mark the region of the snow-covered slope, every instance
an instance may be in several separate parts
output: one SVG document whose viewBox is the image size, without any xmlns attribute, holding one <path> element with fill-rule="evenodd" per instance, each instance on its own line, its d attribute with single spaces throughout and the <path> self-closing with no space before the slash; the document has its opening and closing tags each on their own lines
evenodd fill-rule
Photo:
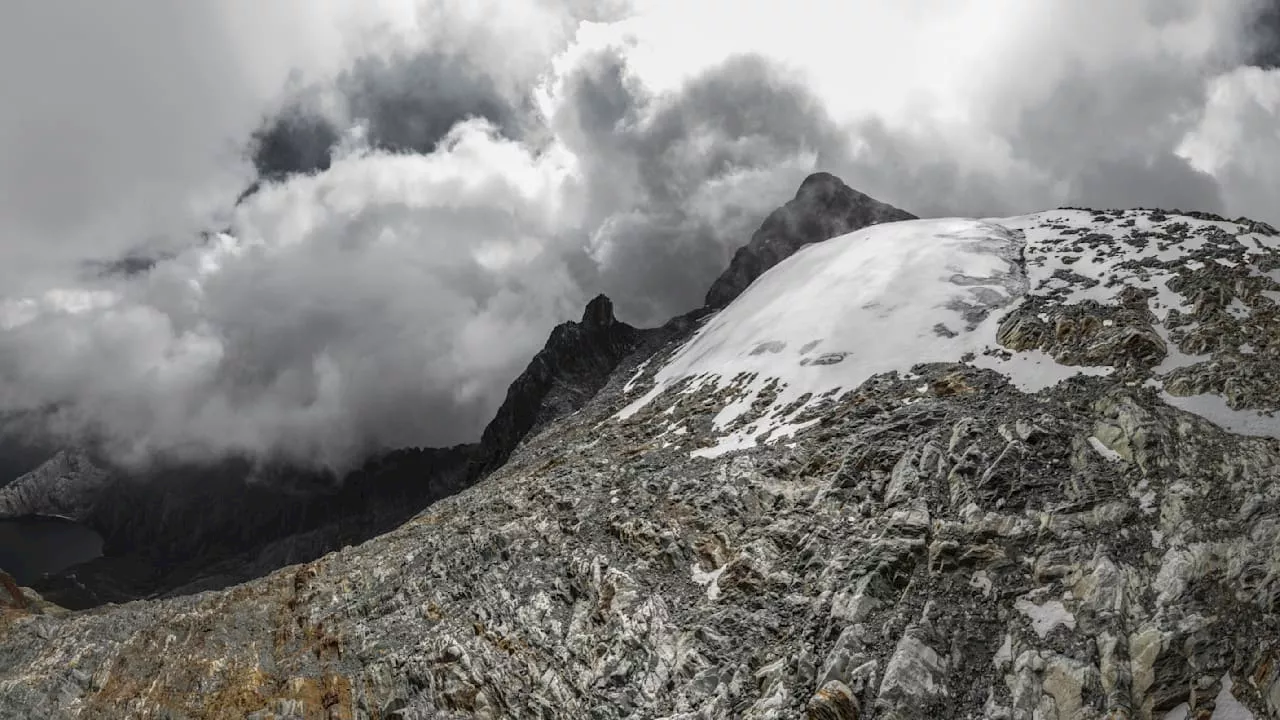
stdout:
<svg viewBox="0 0 1280 720">
<path fill-rule="evenodd" d="M 921 362 L 954 360 L 981 350 L 994 335 L 993 310 L 1007 305 L 1026 291 L 1027 281 L 1017 262 L 1022 243 L 1000 225 L 969 220 L 946 219 L 906 221 L 873 226 L 803 249 L 759 278 L 746 292 L 712 320 L 658 372 L 654 387 L 619 414 L 626 419 L 677 382 L 692 379 L 684 388 L 692 393 L 711 383 L 731 390 L 733 398 L 715 419 L 718 426 L 728 426 L 749 410 L 762 393 L 776 389 L 769 412 L 731 435 L 709 455 L 750 445 L 751 438 L 764 433 L 772 440 L 796 429 L 792 423 L 809 405 L 842 390 L 854 388 L 871 375 Z"/>
<path fill-rule="evenodd" d="M 965 362 L 1000 372 L 1025 391 L 1041 390 L 1074 375 L 1109 375 L 1118 369 L 1110 363 L 1088 361 L 1145 345 L 1160 361 L 1140 368 L 1145 382 L 1161 387 L 1171 374 L 1214 361 L 1211 354 L 1184 354 L 1178 346 L 1196 327 L 1197 301 L 1203 303 L 1204 288 L 1191 280 L 1212 270 L 1246 275 L 1265 285 L 1280 280 L 1280 239 L 1264 226 L 1147 211 L 1058 210 L 1011 218 L 913 220 L 876 225 L 805 248 L 764 274 L 658 369 L 652 386 L 617 415 L 626 420 L 669 390 L 717 393 L 723 405 L 714 424 L 723 433 L 717 446 L 693 451 L 706 457 L 788 437 L 813 422 L 816 405 L 852 391 L 873 375 L 929 362 Z M 1238 431 L 1266 435 L 1280 434 L 1280 424 L 1254 409 L 1231 408 L 1223 398 L 1207 393 L 1164 394 L 1171 402 Z M 1235 320 L 1280 301 L 1280 287 L 1258 287 L 1244 299 L 1233 297 L 1224 308 Z M 1051 318 L 1044 312 L 1034 312 L 1028 323 L 1047 325 L 1026 339 L 1027 322 L 1005 327 L 1011 316 L 1048 304 L 1059 313 L 1082 311 L 1090 320 Z M 1067 349 L 1039 336 L 1049 334 L 1097 346 L 1094 352 Z M 1123 307 L 1129 314 L 1122 318 L 1102 317 Z M 1141 366 L 1143 358 L 1120 358 Z"/>
</svg>

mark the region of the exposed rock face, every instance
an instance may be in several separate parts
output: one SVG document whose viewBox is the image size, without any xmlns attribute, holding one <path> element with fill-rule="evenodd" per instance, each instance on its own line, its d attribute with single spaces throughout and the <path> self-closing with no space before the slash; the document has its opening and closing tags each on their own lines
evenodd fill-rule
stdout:
<svg viewBox="0 0 1280 720">
<path fill-rule="evenodd" d="M 485 469 L 496 468 L 506 461 L 519 442 L 533 430 L 580 407 L 603 386 L 618 363 L 636 347 L 640 332 L 615 318 L 612 303 L 605 295 L 599 295 L 587 304 L 580 323 L 564 323 L 554 329 L 545 347 L 534 358 L 525 371 L 510 387 L 504 402 L 482 436 Z"/>
<path fill-rule="evenodd" d="M 103 487 L 111 482 L 111 473 L 95 463 L 87 453 L 73 449 L 59 452 L 46 462 L 0 489 L 0 517 L 13 517 L 32 514 L 61 516 L 82 521 L 91 514 Z"/>
<path fill-rule="evenodd" d="M 759 230 L 754 233 L 749 242 L 735 253 L 729 266 L 713 284 L 706 297 L 706 306 L 717 309 L 725 307 L 739 295 L 760 275 L 794 253 L 804 245 L 822 241 L 877 223 L 914 219 L 914 215 L 876 200 L 851 188 L 838 178 L 828 173 L 820 172 L 811 175 L 803 182 L 794 198 L 768 216 Z"/>
<path fill-rule="evenodd" d="M 1280 407 L 1261 364 L 1239 363 L 1241 399 L 1220 406 L 1179 394 L 1176 378 L 1214 376 L 1223 357 L 1273 352 L 1268 319 L 1280 303 L 1280 235 L 1256 226 L 1145 213 L 1053 212 L 998 222 L 1026 240 L 1024 294 L 1015 304 L 994 301 L 989 352 L 876 373 L 844 388 L 776 407 L 780 384 L 701 376 L 667 384 L 660 377 L 705 318 L 697 314 L 635 337 L 636 348 L 576 412 L 528 423 L 535 429 L 494 473 L 382 536 L 229 589 L 59 616 L 0 611 L 0 717 L 279 718 L 999 718 L 1009 720 L 1280 718 L 1280 425 L 1247 409 Z M 838 358 L 802 364 L 806 350 L 761 343 L 783 373 L 836 372 L 858 361 L 856 344 Z M 725 437 L 778 414 L 797 415 L 789 433 L 707 456 Z M 958 271 L 946 280 L 990 301 L 989 285 Z M 1110 233 L 1125 253 L 1077 240 L 1093 231 Z M 1194 296 L 1215 299 L 1188 324 Z M 1160 341 L 1129 343 L 1117 325 Z M 1169 222 L 1194 225 L 1185 238 Z"/>
</svg>

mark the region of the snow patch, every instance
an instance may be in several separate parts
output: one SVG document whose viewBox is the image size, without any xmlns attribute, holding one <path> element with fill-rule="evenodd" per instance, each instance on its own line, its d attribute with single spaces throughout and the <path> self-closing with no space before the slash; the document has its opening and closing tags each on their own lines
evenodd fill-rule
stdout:
<svg viewBox="0 0 1280 720">
<path fill-rule="evenodd" d="M 1058 305 L 1092 302 L 1114 307 L 1127 287 L 1143 291 L 1167 353 L 1148 384 L 1159 388 L 1166 373 L 1212 359 L 1209 355 L 1188 355 L 1178 349 L 1166 324 L 1172 312 L 1191 313 L 1190 299 L 1170 288 L 1170 282 L 1189 271 L 1204 270 L 1206 262 L 1189 258 L 1195 251 L 1230 252 L 1232 259 L 1212 258 L 1210 263 L 1231 267 L 1280 250 L 1280 239 L 1253 233 L 1237 223 L 1134 210 L 1119 213 L 1057 210 L 1010 218 L 920 220 L 881 224 L 805 247 L 758 278 L 733 304 L 713 317 L 653 375 L 653 386 L 617 413 L 615 419 L 627 419 L 665 392 L 677 387 L 684 393 L 715 393 L 724 398 L 714 418 L 711 445 L 691 451 L 694 456 L 711 457 L 793 437 L 817 420 L 800 421 L 819 402 L 842 396 L 876 374 L 932 362 L 962 362 L 1001 373 L 1023 392 L 1038 392 L 1075 376 L 1110 376 L 1116 368 L 1064 366 L 1039 349 L 1012 353 L 995 345 L 996 327 L 1007 311 L 1029 296 L 1047 296 Z M 1257 413 L 1227 411 L 1221 398 L 1202 396 L 1168 400 L 1239 433 L 1280 437 L 1280 421 Z M 1236 298 L 1226 311 L 1243 322 L 1253 310 Z M 649 361 L 645 361 L 623 388 L 631 394 Z M 1119 458 L 1090 439 L 1095 451 L 1112 462 Z M 901 402 L 909 405 L 929 393 L 926 386 Z M 1250 265 L 1250 270 L 1280 283 L 1280 271 L 1263 272 Z M 1262 293 L 1280 305 L 1280 289 Z"/>
<path fill-rule="evenodd" d="M 1013 607 L 1030 619 L 1032 624 L 1032 628 L 1039 638 L 1043 639 L 1055 628 L 1061 626 L 1074 630 L 1076 626 L 1076 621 L 1074 615 L 1066 609 L 1062 602 L 1055 600 L 1051 600 L 1041 604 L 1037 604 L 1025 599 L 1018 599 Z"/>
<path fill-rule="evenodd" d="M 691 568 L 692 580 L 695 583 L 706 587 L 706 595 L 708 600 L 715 601 L 718 597 L 719 592 L 718 581 L 721 575 L 725 572 L 727 565 L 723 566 L 711 571 L 703 571 L 696 562 Z"/>
<path fill-rule="evenodd" d="M 1255 720 L 1254 714 L 1234 697 L 1232 692 L 1233 682 L 1232 676 L 1228 672 L 1222 678 L 1220 691 L 1215 699 L 1215 710 L 1210 720 Z"/>
<path fill-rule="evenodd" d="M 1248 436 L 1280 438 L 1280 415 L 1266 413 L 1255 410 L 1236 410 L 1229 407 L 1225 398 L 1212 394 L 1204 394 L 1188 396 L 1174 396 L 1162 390 L 1161 397 L 1168 404 L 1203 418 L 1229 432 Z"/>
<path fill-rule="evenodd" d="M 970 586 L 980 591 L 986 597 L 990 597 L 993 590 L 993 583 L 985 570 L 979 570 L 974 573 L 969 582 Z"/>
<path fill-rule="evenodd" d="M 622 389 L 622 394 L 629 394 L 633 390 L 635 385 L 643 376 L 648 365 L 653 358 L 651 357 L 646 359 L 638 365 L 631 378 L 625 384 Z"/>
<path fill-rule="evenodd" d="M 1120 453 L 1105 445 L 1100 439 L 1095 436 L 1089 436 L 1087 440 L 1091 447 L 1103 458 L 1111 462 L 1119 462 L 1123 461 L 1123 457 Z"/>
<path fill-rule="evenodd" d="M 1034 349 L 1014 353 L 1006 359 L 995 355 L 979 355 L 970 364 L 976 367 L 994 370 L 1007 376 L 1012 384 L 1025 392 L 1032 393 L 1049 388 L 1067 379 L 1077 376 L 1107 376 L 1114 372 L 1114 368 L 1107 366 L 1068 366 L 1057 363 L 1052 356 L 1042 350 Z"/>
<path fill-rule="evenodd" d="M 1238 701 L 1231 692 L 1233 682 L 1229 672 L 1221 679 L 1221 689 L 1214 701 L 1214 710 L 1209 720 L 1256 720 L 1255 715 L 1245 706 Z M 1187 703 L 1182 703 L 1163 715 L 1161 720 L 1192 720 L 1193 716 L 1190 707 Z"/>
<path fill-rule="evenodd" d="M 1212 356 L 1208 354 L 1198 355 L 1192 355 L 1182 352 L 1172 338 L 1168 330 L 1160 322 L 1151 326 L 1159 338 L 1164 342 L 1166 349 L 1166 358 L 1151 371 L 1158 376 L 1165 375 L 1177 369 L 1188 367 L 1210 360 Z"/>
</svg>

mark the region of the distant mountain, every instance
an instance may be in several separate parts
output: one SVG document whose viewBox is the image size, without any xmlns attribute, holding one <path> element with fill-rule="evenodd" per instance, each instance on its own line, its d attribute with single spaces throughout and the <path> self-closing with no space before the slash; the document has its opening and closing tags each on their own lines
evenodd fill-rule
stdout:
<svg viewBox="0 0 1280 720">
<path fill-rule="evenodd" d="M 406 449 L 380 454 L 343 479 L 289 466 L 265 469 L 234 459 L 212 465 L 171 465 L 153 469 L 141 476 L 118 470 L 85 450 L 66 449 L 0 491 L 0 520 L 35 515 L 54 515 L 72 519 L 102 535 L 106 556 L 33 584 L 50 599 L 73 608 L 224 587 L 383 534 L 439 498 L 458 492 L 501 464 L 530 431 L 580 407 L 605 382 L 620 359 L 633 351 L 641 333 L 614 318 L 611 301 L 601 295 L 587 305 L 581 322 L 566 322 L 554 329 L 546 345 L 510 387 L 506 400 L 485 430 L 481 443 L 442 449 Z M 0 556 L 6 551 L 0 537 Z"/>
<path fill-rule="evenodd" d="M 621 327 L 598 299 L 580 324 L 559 332 L 513 390 L 481 456 L 486 474 L 374 538 L 224 590 L 144 601 L 63 616 L 9 611 L 0 614 L 0 717 L 804 718 L 840 720 L 951 718 L 1079 720 L 1280 718 L 1280 363 L 1280 234 L 1266 224 L 1170 211 L 1059 209 L 1011 218 L 885 221 L 820 242 L 776 246 L 765 268 L 721 309 L 705 308 L 648 332 Z"/>
</svg>

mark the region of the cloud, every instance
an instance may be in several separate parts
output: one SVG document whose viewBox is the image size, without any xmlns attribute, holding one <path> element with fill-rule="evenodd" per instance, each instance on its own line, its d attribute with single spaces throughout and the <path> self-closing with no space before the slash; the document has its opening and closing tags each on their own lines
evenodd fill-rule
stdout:
<svg viewBox="0 0 1280 720">
<path fill-rule="evenodd" d="M 1184 141 L 1181 148 L 1196 167 L 1212 175 L 1220 185 L 1229 213 L 1233 216 L 1241 215 L 1278 224 L 1276 198 L 1280 188 L 1280 135 L 1276 131 L 1280 118 L 1280 70 L 1265 71 L 1256 67 L 1242 67 L 1213 80 L 1203 120 Z"/>
<path fill-rule="evenodd" d="M 593 275 L 585 279 L 614 297 L 620 314 L 631 321 L 651 325 L 698 305 L 708 286 L 767 213 L 791 195 L 805 175 L 818 167 L 839 161 L 847 152 L 840 132 L 815 97 L 802 85 L 759 56 L 732 56 L 669 94 L 652 94 L 628 67 L 626 39 L 577 55 L 573 67 L 560 77 L 548 106 L 549 126 L 578 160 L 584 183 L 584 228 Z"/>
<path fill-rule="evenodd" d="M 285 0 L 264 11 L 248 1 L 107 4 L 85 0 L 7 5 L 0 12 L 0 81 L 8 110 L 0 120 L 0 215 L 4 246 L 0 253 L 0 284 L 8 293 L 38 288 L 69 265 L 90 257 L 100 258 L 159 237 L 184 237 L 199 230 L 247 182 L 251 170 L 240 158 L 240 146 L 260 117 L 263 106 L 278 93 L 292 67 L 337 56 L 331 17 L 295 15 L 302 7 L 328 8 L 334 3 Z"/>
<path fill-rule="evenodd" d="M 333 121 L 316 111 L 309 111 L 298 101 L 278 112 L 252 134 L 249 145 L 249 154 L 259 181 L 276 182 L 285 180 L 294 175 L 309 175 L 327 170 L 330 166 L 333 152 L 341 139 L 340 131 Z"/>
<path fill-rule="evenodd" d="M 430 153 L 457 124 L 471 119 L 486 119 L 508 137 L 518 137 L 526 108 L 518 108 L 521 98 L 503 96 L 494 77 L 473 66 L 468 58 L 425 48 L 412 53 L 362 55 L 336 76 L 292 91 L 286 104 L 253 133 L 249 150 L 259 181 L 280 182 L 294 175 L 321 173 L 329 168 L 333 153 L 339 151 L 346 133 L 357 132 L 360 141 L 370 147 L 393 152 Z"/>
<path fill-rule="evenodd" d="M 619 307 L 633 320 L 657 323 L 695 303 L 745 233 L 814 166 L 814 143 L 838 144 L 814 99 L 756 58 L 732 59 L 671 96 L 654 95 L 629 82 L 622 56 L 610 48 L 583 54 L 544 90 L 548 126 L 565 139 L 543 146 L 515 140 L 484 118 L 464 119 L 427 153 L 397 152 L 359 144 L 340 149 L 325 170 L 268 183 L 239 206 L 231 231 L 157 262 L 144 274 L 100 276 L 96 289 L 57 292 L 9 306 L 8 329 L 0 337 L 0 400 L 6 408 L 45 414 L 47 426 L 67 438 L 94 436 L 121 461 L 141 461 L 166 452 L 197 458 L 230 454 L 312 461 L 338 468 L 377 447 L 418 444 L 444 445 L 473 439 L 554 324 L 570 317 L 600 288 L 630 301 Z"/>
<path fill-rule="evenodd" d="M 1273 0 L 1253 0 L 1251 12 L 1247 14 L 1244 26 L 1244 42 L 1248 52 L 1242 64 L 1265 70 L 1272 70 L 1280 68 L 1280 5 Z"/>
<path fill-rule="evenodd" d="M 479 121 L 455 128 L 440 152 L 430 156 L 371 153 L 337 159 L 327 172 L 267 187 L 244 206 L 237 221 L 238 237 L 224 235 L 158 264 L 142 279 L 103 280 L 93 292 L 50 293 L 25 307 L 11 304 L 7 330 L 0 338 L 0 398 L 9 409 L 47 413 L 50 427 L 70 437 L 97 436 L 120 460 L 141 460 L 164 450 L 197 457 L 229 453 L 309 458 L 334 467 L 377 446 L 464 442 L 483 424 L 515 370 L 514 351 L 527 354 L 545 339 L 546 328 L 575 307 L 559 303 L 573 291 L 557 266 L 548 266 L 535 240 L 546 231 L 546 209 L 554 204 L 556 171 Z M 495 202 L 509 210 L 507 217 L 490 211 Z"/>
<path fill-rule="evenodd" d="M 608 292 L 624 320 L 648 326 L 696 306 L 738 245 L 815 169 L 831 170 L 864 192 L 920 215 L 999 216 L 1064 204 L 1163 206 L 1274 218 L 1280 171 L 1274 129 L 1280 109 L 1280 72 L 1259 67 L 1256 0 L 1015 1 L 876 0 L 839 10 L 817 0 L 770 4 L 707 0 L 696 12 L 673 0 L 636 0 L 631 5 L 531 0 L 469 4 L 440 1 L 326 2 L 273 10 L 258 28 L 248 5 L 211 3 L 98 13 L 84 21 L 83 58 L 31 74 L 16 97 L 38 109 L 44 124 L 0 125 L 0 152 L 27 159 L 0 170 L 11 212 L 3 218 L 5 292 L 0 304 L 0 411 L 35 417 L 58 439 L 96 438 L 122 459 L 239 455 L 344 466 L 377 446 L 449 444 L 473 439 L 553 325 L 576 316 L 594 293 Z M 28 40 L 5 59 L 36 57 L 42 17 L 0 24 Z M 94 21 L 148 47 L 147 65 L 88 31 Z M 37 91 L 65 87 L 49 101 Z"/>
</svg>

